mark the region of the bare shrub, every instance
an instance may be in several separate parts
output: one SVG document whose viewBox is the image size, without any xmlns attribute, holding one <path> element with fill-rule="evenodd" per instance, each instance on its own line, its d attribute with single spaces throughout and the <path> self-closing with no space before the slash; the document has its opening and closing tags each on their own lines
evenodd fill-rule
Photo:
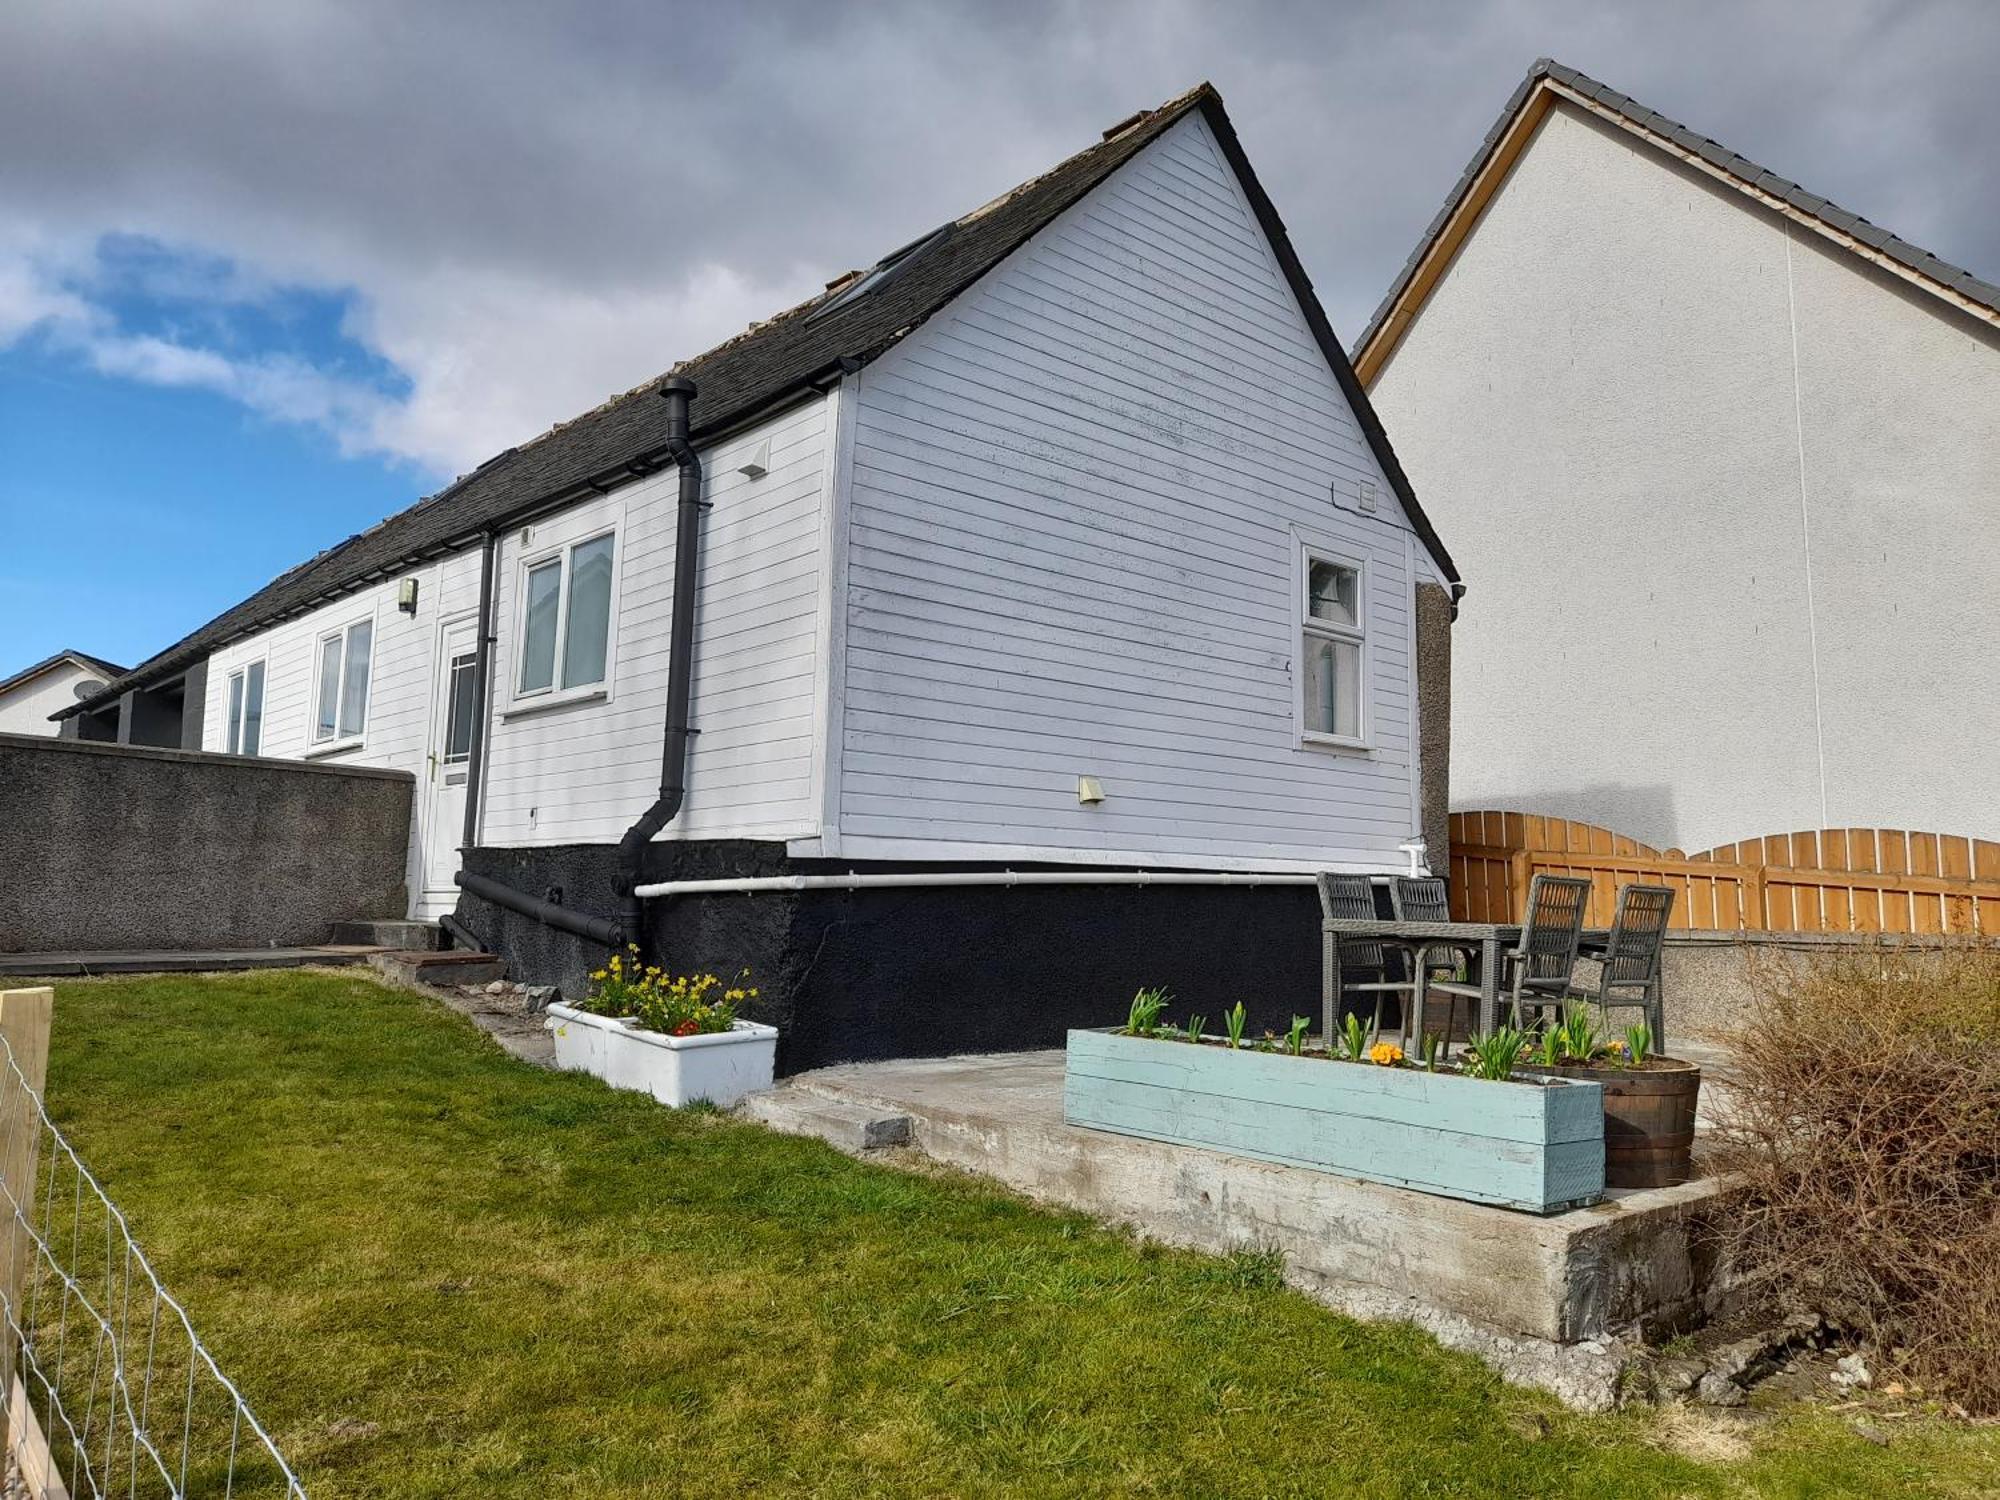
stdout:
<svg viewBox="0 0 2000 1500">
<path fill-rule="evenodd" d="M 1885 1362 L 1976 1413 L 2000 1414 L 2000 951 L 1989 948 L 1911 954 L 1888 947 L 1784 979 L 1768 993 L 1756 1019 L 1739 1033 L 1720 1125 L 1718 1165 L 1747 1179 L 1750 1203 L 1729 1227 L 1739 1268 L 1766 1276 L 1788 1301 L 1860 1334 Z"/>
</svg>

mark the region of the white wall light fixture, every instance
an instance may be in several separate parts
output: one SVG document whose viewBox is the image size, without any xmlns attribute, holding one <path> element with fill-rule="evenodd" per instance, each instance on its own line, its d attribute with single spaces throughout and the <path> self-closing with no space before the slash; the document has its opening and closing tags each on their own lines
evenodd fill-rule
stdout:
<svg viewBox="0 0 2000 1500">
<path fill-rule="evenodd" d="M 768 473 L 770 462 L 770 441 L 768 437 L 761 441 L 747 454 L 737 466 L 737 472 L 752 479 L 762 478 Z"/>
</svg>

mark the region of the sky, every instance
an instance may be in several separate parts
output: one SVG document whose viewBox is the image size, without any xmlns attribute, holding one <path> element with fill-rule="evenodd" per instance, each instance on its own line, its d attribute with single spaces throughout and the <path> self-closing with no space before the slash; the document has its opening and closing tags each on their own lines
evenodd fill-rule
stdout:
<svg viewBox="0 0 2000 1500">
<path fill-rule="evenodd" d="M 160 650 L 303 559 L 401 508 L 486 458 L 659 373 L 1085 147 L 1111 125 L 1206 78 L 1215 84 L 1342 338 L 1355 335 L 1534 58 L 1550 54 L 1986 279 L 2000 279 L 2000 7 L 1990 0 L 1797 0 L 1793 3 L 1221 3 L 1190 0 L 1013 0 L 983 5 L 532 0 L 17 0 L 0 11 L 0 676 L 65 646 L 132 663 Z"/>
</svg>

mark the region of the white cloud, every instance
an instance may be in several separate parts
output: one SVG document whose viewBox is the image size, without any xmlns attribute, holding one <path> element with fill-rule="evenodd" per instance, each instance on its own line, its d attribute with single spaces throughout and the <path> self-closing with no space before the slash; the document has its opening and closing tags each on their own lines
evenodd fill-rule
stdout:
<svg viewBox="0 0 2000 1500">
<path fill-rule="evenodd" d="M 1094 139 L 1096 130 L 1207 75 L 1216 81 L 1342 333 L 1353 335 L 1531 58 L 1548 51 L 1977 271 L 2000 274 L 2000 109 L 1987 66 L 2000 40 L 2000 7 L 1973 1 L 1556 8 L 1499 0 L 1442 13 L 1393 4 L 1214 6 L 1129 0 L 1038 0 L 984 9 L 940 4 L 554 7 L 506 0 L 273 0 L 248 8 L 187 0 L 66 0 L 61 6 L 0 6 L 0 341 L 41 336 L 106 375 L 217 391 L 270 419 L 324 428 L 349 452 L 388 455 L 448 476 L 644 380 Z M 173 329 L 122 327 L 91 256 L 107 234 L 134 234 L 199 254 L 153 267 L 140 292 L 225 311 L 300 287 L 347 299 L 346 335 L 401 380 L 356 365 L 237 347 L 195 318 Z"/>
</svg>

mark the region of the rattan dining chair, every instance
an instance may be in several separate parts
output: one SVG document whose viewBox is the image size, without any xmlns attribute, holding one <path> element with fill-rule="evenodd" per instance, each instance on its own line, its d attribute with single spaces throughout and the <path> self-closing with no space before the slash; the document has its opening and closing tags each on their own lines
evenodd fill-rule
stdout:
<svg viewBox="0 0 2000 1500">
<path fill-rule="evenodd" d="M 1323 915 L 1323 1028 L 1326 1045 L 1331 1048 L 1338 1000 L 1351 996 L 1372 1000 L 1371 1030 L 1380 1032 L 1383 999 L 1391 995 L 1409 996 L 1416 987 L 1405 974 L 1404 954 L 1392 953 L 1387 945 L 1373 938 L 1343 938 L 1328 925 L 1335 919 L 1370 920 L 1377 918 L 1372 882 L 1368 876 L 1320 873 L 1317 884 Z M 1401 1044 L 1408 1050 L 1410 1001 L 1402 999 Z M 1338 997 L 1333 991 L 1336 954 L 1341 977 Z M 1350 980 L 1350 973 L 1371 977 Z"/>
<path fill-rule="evenodd" d="M 1559 1010 L 1573 994 L 1573 976 L 1583 919 L 1592 888 L 1589 880 L 1538 874 L 1530 882 L 1527 911 L 1518 946 L 1500 955 L 1504 966 L 1503 992 L 1508 1002 L 1512 1025 L 1523 1025 L 1523 1010 Z M 1430 987 L 1451 997 L 1454 1008 L 1459 997 L 1481 998 L 1480 985 L 1439 980 Z"/>
<path fill-rule="evenodd" d="M 1447 880 L 1440 877 L 1396 877 L 1390 884 L 1392 911 L 1398 921 L 1443 923 L 1451 921 Z M 1440 975 L 1449 977 L 1471 962 L 1472 946 L 1439 943 L 1425 945 L 1419 952 L 1419 965 L 1427 980 Z M 1423 993 L 1412 999 L 1415 1015 L 1414 1032 L 1421 1043 L 1424 1031 L 1424 1009 L 1429 989 L 1428 983 Z M 1444 1042 L 1449 1044 L 1455 1017 L 1455 1000 L 1448 1000 Z"/>
<path fill-rule="evenodd" d="M 1662 959 L 1663 941 L 1674 899 L 1672 888 L 1635 884 L 1620 888 L 1614 922 L 1600 956 L 1594 951 L 1584 956 L 1600 960 L 1601 971 L 1595 988 L 1575 987 L 1574 996 L 1590 1001 L 1606 1012 L 1615 1007 L 1641 1009 L 1656 1052 L 1666 1047 L 1663 998 Z M 1613 991 L 1639 992 L 1620 995 Z"/>
</svg>

